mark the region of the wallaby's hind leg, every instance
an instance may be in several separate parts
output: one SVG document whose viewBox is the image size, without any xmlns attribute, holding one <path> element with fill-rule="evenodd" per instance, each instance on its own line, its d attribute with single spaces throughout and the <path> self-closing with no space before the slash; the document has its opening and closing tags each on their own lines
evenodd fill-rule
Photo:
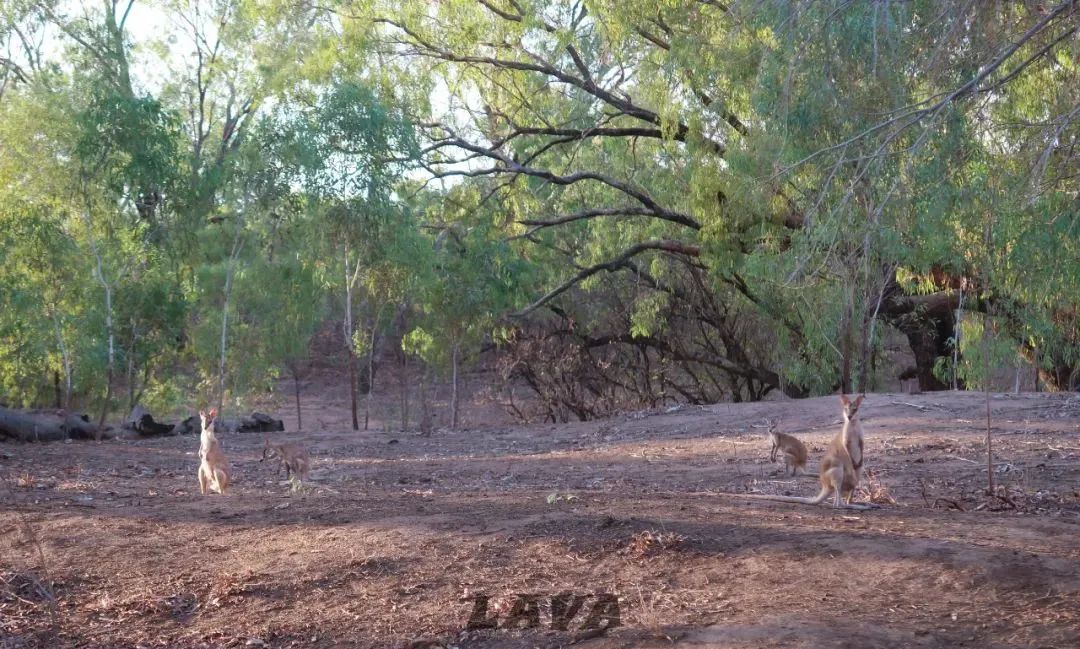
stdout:
<svg viewBox="0 0 1080 649">
<path fill-rule="evenodd" d="M 822 481 L 823 487 L 830 489 L 833 495 L 833 504 L 834 508 L 841 508 L 843 477 L 843 469 L 839 467 L 834 467 L 822 474 Z"/>
</svg>

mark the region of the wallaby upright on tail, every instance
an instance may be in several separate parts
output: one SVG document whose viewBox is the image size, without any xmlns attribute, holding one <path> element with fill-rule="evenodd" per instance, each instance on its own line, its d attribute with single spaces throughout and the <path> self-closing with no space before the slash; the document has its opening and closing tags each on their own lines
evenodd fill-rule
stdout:
<svg viewBox="0 0 1080 649">
<path fill-rule="evenodd" d="M 790 434 L 778 432 L 777 428 L 778 422 L 771 420 L 767 420 L 769 428 L 769 437 L 772 445 L 770 453 L 770 461 L 775 462 L 778 455 L 782 455 L 785 467 L 785 475 L 790 467 L 792 476 L 796 475 L 797 470 L 801 468 L 805 471 L 808 455 L 807 447 L 799 440 Z"/>
<path fill-rule="evenodd" d="M 287 479 L 294 475 L 302 482 L 307 480 L 310 462 L 308 452 L 301 446 L 289 443 L 279 444 L 271 444 L 268 438 L 264 438 L 265 443 L 261 461 L 278 459 L 279 463 L 277 467 L 277 473 L 280 473 L 281 465 L 285 466 Z"/>
<path fill-rule="evenodd" d="M 864 399 L 862 395 L 852 401 L 845 395 L 841 395 L 842 410 L 844 422 L 842 430 L 833 437 L 820 465 L 819 478 L 821 489 L 816 497 L 799 497 L 774 495 L 721 493 L 720 495 L 753 499 L 817 505 L 832 496 L 834 508 L 866 509 L 877 508 L 872 504 L 851 504 L 851 498 L 861 478 L 861 471 L 863 464 L 863 437 L 862 428 L 856 417 L 858 409 Z"/>
<path fill-rule="evenodd" d="M 861 480 L 863 461 L 863 451 L 864 447 L 863 430 L 861 424 L 857 418 L 857 412 L 865 396 L 860 395 L 853 401 L 849 400 L 846 395 L 841 395 L 842 413 L 844 422 L 840 436 L 851 460 L 855 474 L 854 482 L 856 487 Z M 847 500 L 850 502 L 850 493 Z"/>
<path fill-rule="evenodd" d="M 217 410 L 212 408 L 208 413 L 200 410 L 201 428 L 199 456 L 200 460 L 198 475 L 201 494 L 206 495 L 209 489 L 225 495 L 228 486 L 229 478 L 229 465 L 216 436 Z"/>
</svg>

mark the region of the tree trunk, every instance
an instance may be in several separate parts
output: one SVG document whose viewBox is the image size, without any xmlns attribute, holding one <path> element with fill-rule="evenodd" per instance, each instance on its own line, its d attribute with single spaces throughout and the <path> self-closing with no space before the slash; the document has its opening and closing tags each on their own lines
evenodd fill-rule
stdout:
<svg viewBox="0 0 1080 649">
<path fill-rule="evenodd" d="M 408 369 L 408 360 L 407 356 L 403 350 L 399 350 L 401 355 L 400 372 L 400 399 L 401 421 L 401 429 L 403 432 L 408 430 L 409 418 L 409 392 Z"/>
<path fill-rule="evenodd" d="M 351 405 L 352 430 L 359 431 L 358 406 L 358 395 L 356 358 L 354 353 L 350 350 L 349 356 L 350 393 Z"/>
<path fill-rule="evenodd" d="M 872 314 L 867 319 L 864 311 L 864 316 L 862 357 L 860 369 L 859 385 L 857 391 L 862 394 L 875 387 L 871 384 L 875 367 L 874 340 L 876 325 L 883 304 L 888 283 L 888 278 L 893 271 L 889 271 L 883 281 L 876 300 Z"/>
<path fill-rule="evenodd" d="M 228 312 L 231 299 L 231 291 L 236 262 L 243 246 L 242 239 L 238 230 L 230 254 L 224 290 L 224 298 L 222 312 L 222 321 L 219 363 L 219 391 L 217 405 L 219 412 L 223 410 L 225 390 L 225 373 L 227 349 Z"/>
<path fill-rule="evenodd" d="M 948 386 L 935 376 L 933 370 L 938 357 L 948 352 L 942 349 L 943 342 L 948 339 L 949 324 L 935 318 L 918 318 L 912 317 L 898 323 L 898 327 L 906 335 L 915 358 L 916 370 L 920 390 L 924 392 L 947 390 Z M 942 324 L 944 324 L 945 332 L 942 336 Z"/>
<path fill-rule="evenodd" d="M 356 355 L 352 339 L 353 331 L 352 302 L 352 290 L 357 271 L 350 271 L 350 260 L 348 243 L 346 242 L 344 249 L 344 265 L 346 297 L 346 305 L 344 321 L 344 342 L 347 351 L 350 381 L 350 392 L 352 427 L 354 431 L 359 431 L 357 383 Z"/>
<path fill-rule="evenodd" d="M 1031 357 L 1028 359 L 1032 364 L 1034 371 L 1034 392 L 1040 392 L 1040 371 L 1038 357 L 1038 347 L 1036 346 L 1031 351 Z M 1021 352 L 1023 352 L 1024 347 L 1021 347 Z"/>
<path fill-rule="evenodd" d="M 853 289 L 851 289 L 845 299 L 845 309 L 840 328 L 841 342 L 841 393 L 848 394 L 851 386 L 851 345 L 853 322 Z"/>
<path fill-rule="evenodd" d="M 97 427 L 96 440 L 100 441 L 104 426 L 109 410 L 112 392 L 115 364 L 115 344 L 112 315 L 112 292 L 111 287 L 104 279 L 101 269 L 101 259 L 98 255 L 98 274 L 105 289 L 106 301 L 106 328 L 108 336 L 108 353 L 106 377 L 106 391 Z"/>
<path fill-rule="evenodd" d="M 419 426 L 421 435 L 426 437 L 431 435 L 433 430 L 433 426 L 427 385 L 430 372 L 426 366 L 422 373 L 419 387 L 420 397 L 420 419 Z"/>
<path fill-rule="evenodd" d="M 88 238 L 95 261 L 94 275 L 104 289 L 105 295 L 105 305 L 106 331 L 108 342 L 108 348 L 105 398 L 99 420 L 96 439 L 100 441 L 112 394 L 112 387 L 115 353 L 115 341 L 113 327 L 112 300 L 112 286 L 106 279 L 104 275 L 103 260 L 98 248 L 92 225 L 90 196 L 85 187 L 83 196 L 85 203 L 83 215 L 88 234 Z"/>
<path fill-rule="evenodd" d="M 963 291 L 964 285 L 962 281 L 959 291 L 958 306 L 955 312 L 954 320 L 952 348 L 953 346 L 951 386 L 954 391 L 958 389 L 958 374 L 959 352 L 961 337 L 961 325 L 963 317 Z"/>
<path fill-rule="evenodd" d="M 67 347 L 62 334 L 59 317 L 54 308 L 53 315 L 54 328 L 57 339 L 58 346 L 61 353 L 61 360 L 64 373 L 64 391 L 62 404 L 57 407 L 70 408 L 72 388 L 72 376 L 71 363 Z"/>
<path fill-rule="evenodd" d="M 375 326 L 373 325 L 369 342 L 369 351 L 367 361 L 367 391 L 365 397 L 365 404 L 364 427 L 365 431 L 369 429 L 371 402 L 372 394 L 374 387 L 374 363 L 375 353 L 374 349 L 375 341 Z"/>
<path fill-rule="evenodd" d="M 299 377 L 297 372 L 293 371 L 295 401 L 297 420 L 297 430 L 302 432 L 303 428 L 302 423 L 300 390 Z"/>
<path fill-rule="evenodd" d="M 459 414 L 459 388 L 458 384 L 459 372 L 459 353 L 460 347 L 459 343 L 454 343 L 452 347 L 452 382 L 451 405 L 451 429 L 456 430 L 458 426 Z"/>
<path fill-rule="evenodd" d="M 984 318 L 983 335 L 983 344 L 985 404 L 986 410 L 986 457 L 987 481 L 987 494 L 995 494 L 995 484 L 993 468 L 992 434 L 991 423 L 991 399 L 990 395 L 991 383 L 990 347 L 990 328 L 993 309 L 991 305 Z M 987 219 L 984 234 L 984 241 L 986 253 L 983 270 L 982 287 L 990 287 L 990 270 L 994 262 L 992 245 L 993 225 L 993 209 L 986 211 Z"/>
<path fill-rule="evenodd" d="M 128 401 L 127 408 L 129 411 L 134 408 L 136 402 L 135 398 L 136 386 L 135 372 L 134 353 L 134 347 L 135 329 L 133 326 L 133 334 L 131 343 L 127 350 L 127 357 L 126 380 L 128 395 Z"/>
</svg>

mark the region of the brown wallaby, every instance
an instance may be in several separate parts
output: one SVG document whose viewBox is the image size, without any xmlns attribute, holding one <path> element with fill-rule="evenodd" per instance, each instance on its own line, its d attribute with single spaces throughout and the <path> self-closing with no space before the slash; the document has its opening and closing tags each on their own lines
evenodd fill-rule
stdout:
<svg viewBox="0 0 1080 649">
<path fill-rule="evenodd" d="M 864 396 L 857 397 L 854 401 L 850 401 L 846 395 L 841 395 L 844 424 L 842 430 L 833 437 L 820 465 L 819 478 L 821 490 L 816 497 L 802 497 L 756 494 L 744 494 L 724 493 L 718 494 L 752 499 L 818 505 L 833 495 L 833 507 L 863 510 L 879 508 L 874 504 L 851 504 L 851 499 L 861 477 L 861 470 L 863 463 L 863 447 L 862 428 L 856 418 L 856 414 Z"/>
<path fill-rule="evenodd" d="M 228 486 L 229 478 L 229 465 L 216 436 L 216 424 L 217 410 L 212 408 L 209 412 L 199 411 L 202 426 L 199 451 L 200 463 L 198 475 L 202 495 L 207 495 L 208 488 L 221 494 L 225 494 Z"/>
<path fill-rule="evenodd" d="M 268 438 L 264 438 L 265 444 L 261 461 L 278 459 L 278 464 L 276 473 L 279 474 L 282 466 L 285 466 L 287 479 L 294 475 L 302 482 L 307 479 L 310 462 L 308 453 L 304 448 L 298 445 L 289 443 L 281 444 L 271 444 Z"/>
<path fill-rule="evenodd" d="M 864 446 L 863 429 L 857 418 L 857 412 L 865 396 L 860 395 L 853 401 L 849 400 L 846 395 L 841 395 L 842 413 L 844 422 L 841 435 L 845 447 L 851 460 L 855 474 L 855 487 L 861 482 L 864 455 L 863 454 Z M 848 499 L 850 503 L 850 494 Z"/>
<path fill-rule="evenodd" d="M 801 468 L 804 472 L 808 457 L 807 447 L 799 440 L 790 434 L 778 432 L 777 428 L 778 422 L 767 420 L 769 428 L 769 437 L 772 445 L 770 453 L 770 461 L 775 463 L 778 455 L 782 455 L 785 467 L 785 475 L 790 467 L 791 475 L 796 475 L 797 470 Z"/>
</svg>

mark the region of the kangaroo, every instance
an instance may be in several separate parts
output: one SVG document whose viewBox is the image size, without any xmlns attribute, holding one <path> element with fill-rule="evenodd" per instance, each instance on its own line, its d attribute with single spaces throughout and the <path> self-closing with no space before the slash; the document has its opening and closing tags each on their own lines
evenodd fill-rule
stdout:
<svg viewBox="0 0 1080 649">
<path fill-rule="evenodd" d="M 767 421 L 769 428 L 769 437 L 772 444 L 770 455 L 770 461 L 775 462 L 778 455 L 782 454 L 785 467 L 785 475 L 790 466 L 792 476 L 796 475 L 797 470 L 801 468 L 805 471 L 808 455 L 807 447 L 800 440 L 789 434 L 777 432 L 777 421 Z"/>
<path fill-rule="evenodd" d="M 861 470 L 863 463 L 863 447 L 862 428 L 856 418 L 856 414 L 864 396 L 857 397 L 853 402 L 845 395 L 841 395 L 844 423 L 842 430 L 833 437 L 821 462 L 819 474 L 821 489 L 816 497 L 802 497 L 756 494 L 743 494 L 723 493 L 719 495 L 740 497 L 751 499 L 817 505 L 822 503 L 832 495 L 834 508 L 844 508 L 862 510 L 879 508 L 874 504 L 851 504 L 851 499 L 861 477 Z"/>
<path fill-rule="evenodd" d="M 281 444 L 271 444 L 268 438 L 264 438 L 265 443 L 261 461 L 278 459 L 278 464 L 276 473 L 279 474 L 282 466 L 285 466 L 287 479 L 294 475 L 302 482 L 307 479 L 310 461 L 307 451 L 301 446 L 289 443 Z"/>
<path fill-rule="evenodd" d="M 199 452 L 200 462 L 198 476 L 202 495 L 207 495 L 208 488 L 224 495 L 227 489 L 229 480 L 229 465 L 216 436 L 216 424 L 217 410 L 212 408 L 209 412 L 199 411 L 202 427 Z"/>
</svg>

